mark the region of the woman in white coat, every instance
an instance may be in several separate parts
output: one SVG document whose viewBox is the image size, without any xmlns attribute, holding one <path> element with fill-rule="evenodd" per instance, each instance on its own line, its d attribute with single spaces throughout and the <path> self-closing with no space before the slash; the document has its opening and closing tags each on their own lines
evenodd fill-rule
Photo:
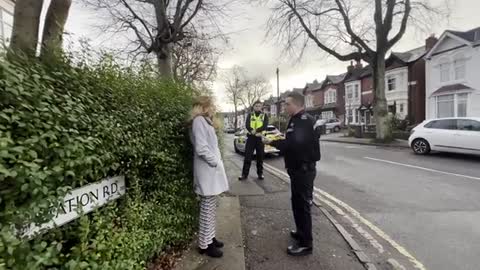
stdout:
<svg viewBox="0 0 480 270">
<path fill-rule="evenodd" d="M 200 197 L 199 237 L 199 250 L 201 254 L 206 254 L 212 257 L 222 257 L 223 253 L 220 249 L 224 244 L 215 238 L 216 210 L 217 196 L 229 189 L 226 175 L 219 148 L 213 120 L 215 113 L 215 106 L 211 97 L 201 96 L 194 100 L 190 121 L 191 125 L 190 137 L 193 145 L 194 153 L 193 165 L 194 171 L 194 187 L 195 191 Z"/>
</svg>

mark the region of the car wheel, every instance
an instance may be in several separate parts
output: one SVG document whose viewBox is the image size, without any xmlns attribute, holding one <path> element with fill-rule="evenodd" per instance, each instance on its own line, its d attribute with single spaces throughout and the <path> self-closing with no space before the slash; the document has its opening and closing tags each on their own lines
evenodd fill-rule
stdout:
<svg viewBox="0 0 480 270">
<path fill-rule="evenodd" d="M 334 132 L 339 132 L 340 131 L 340 127 L 336 126 L 334 129 Z"/>
<path fill-rule="evenodd" d="M 421 155 L 425 155 L 429 153 L 430 153 L 431 149 L 429 143 L 424 139 L 417 139 L 415 140 L 414 140 L 411 147 L 415 154 Z"/>
<path fill-rule="evenodd" d="M 234 141 L 234 151 L 238 154 L 240 154 L 240 151 L 237 147 L 236 141 Z"/>
</svg>

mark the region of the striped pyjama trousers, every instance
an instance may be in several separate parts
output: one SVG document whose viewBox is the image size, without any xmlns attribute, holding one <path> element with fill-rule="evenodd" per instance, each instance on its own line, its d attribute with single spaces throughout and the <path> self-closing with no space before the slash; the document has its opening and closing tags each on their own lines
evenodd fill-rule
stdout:
<svg viewBox="0 0 480 270">
<path fill-rule="evenodd" d="M 215 236 L 216 224 L 216 214 L 217 200 L 217 196 L 200 196 L 200 207 L 199 230 L 199 248 L 205 249 L 214 241 L 212 240 Z"/>
</svg>

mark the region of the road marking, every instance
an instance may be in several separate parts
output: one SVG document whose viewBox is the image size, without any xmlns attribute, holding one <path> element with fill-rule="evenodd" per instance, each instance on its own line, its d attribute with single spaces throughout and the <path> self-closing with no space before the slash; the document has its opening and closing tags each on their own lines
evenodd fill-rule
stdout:
<svg viewBox="0 0 480 270">
<path fill-rule="evenodd" d="M 356 210 L 344 202 L 338 199 L 332 195 L 314 186 L 314 190 L 322 196 L 316 196 L 317 198 L 323 196 L 327 198 L 331 201 L 342 207 L 347 211 L 377 234 L 380 237 L 386 241 L 391 245 L 401 254 L 406 257 L 409 261 L 413 263 L 415 267 L 420 270 L 426 270 L 426 267 L 404 248 L 378 227 L 366 219 Z M 272 170 L 288 179 L 290 177 L 286 173 L 268 164 L 263 164 Z M 340 210 L 339 213 L 345 213 Z"/>
<path fill-rule="evenodd" d="M 366 231 L 359 225 L 348 215 L 340 208 L 332 202 L 325 198 L 317 192 L 314 192 L 314 197 L 330 207 L 338 214 L 346 219 L 351 223 L 353 228 L 361 235 L 370 242 L 370 243 L 381 255 L 385 251 L 383 247 L 371 234 Z"/>
<path fill-rule="evenodd" d="M 315 190 L 327 198 L 341 206 L 373 231 L 380 237 L 386 241 L 396 249 L 400 253 L 404 256 L 408 258 L 409 261 L 413 263 L 416 268 L 422 270 L 426 270 L 425 266 L 419 261 L 402 246 L 394 240 L 382 230 L 378 227 L 366 219 L 356 210 L 347 204 L 324 191 L 316 187 L 314 187 Z"/>
<path fill-rule="evenodd" d="M 480 177 L 476 177 L 465 175 L 447 172 L 428 168 L 413 165 L 396 162 L 392 161 L 379 159 L 368 157 L 363 157 L 366 159 L 372 160 L 374 161 L 386 163 L 405 167 L 417 169 L 432 172 L 453 176 L 470 179 L 475 180 L 480 180 Z"/>
</svg>

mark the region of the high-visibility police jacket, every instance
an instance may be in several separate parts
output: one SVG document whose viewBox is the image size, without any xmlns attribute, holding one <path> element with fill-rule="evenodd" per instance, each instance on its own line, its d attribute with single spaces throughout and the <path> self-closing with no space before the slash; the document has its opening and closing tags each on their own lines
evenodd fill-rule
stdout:
<svg viewBox="0 0 480 270">
<path fill-rule="evenodd" d="M 252 112 L 254 113 L 249 114 L 246 120 L 246 127 L 250 134 L 251 133 L 255 130 L 256 134 L 257 133 L 265 131 L 268 124 L 268 117 L 263 113 L 258 113 Z"/>
</svg>

